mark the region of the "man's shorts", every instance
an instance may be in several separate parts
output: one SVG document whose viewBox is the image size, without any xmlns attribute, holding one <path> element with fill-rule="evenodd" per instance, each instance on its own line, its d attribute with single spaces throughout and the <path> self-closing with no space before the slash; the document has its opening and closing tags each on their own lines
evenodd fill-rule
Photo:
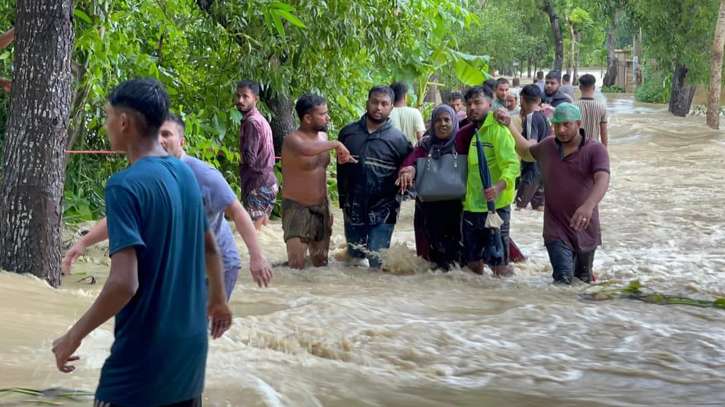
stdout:
<svg viewBox="0 0 725 407">
<path fill-rule="evenodd" d="M 327 200 L 320 205 L 308 206 L 304 206 L 293 200 L 284 198 L 282 202 L 282 224 L 285 242 L 294 238 L 299 238 L 303 243 L 318 242 L 329 239 L 332 233 L 332 226 L 333 218 L 329 208 L 329 204 Z"/>
<path fill-rule="evenodd" d="M 269 217 L 271 214 L 275 204 L 278 188 L 276 184 L 271 186 L 261 186 L 246 193 L 244 197 L 244 206 L 251 218 L 255 221 L 263 217 Z"/>
<path fill-rule="evenodd" d="M 508 264 L 508 254 L 510 214 L 510 207 L 497 209 L 497 212 L 504 222 L 498 233 L 493 229 L 485 227 L 486 220 L 488 215 L 485 211 L 484 213 L 463 212 L 462 225 L 462 237 L 464 248 L 464 260 L 468 263 L 483 261 L 491 267 Z M 490 256 L 491 248 L 498 243 L 501 247 L 501 256 Z"/>
</svg>

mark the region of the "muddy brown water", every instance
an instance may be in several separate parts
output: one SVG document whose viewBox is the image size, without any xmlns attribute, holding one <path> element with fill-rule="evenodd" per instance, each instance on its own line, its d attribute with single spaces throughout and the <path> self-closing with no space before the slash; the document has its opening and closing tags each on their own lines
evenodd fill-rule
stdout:
<svg viewBox="0 0 725 407">
<path fill-rule="evenodd" d="M 626 300 L 587 302 L 577 296 L 585 287 L 552 287 L 551 272 L 541 238 L 542 213 L 530 211 L 513 212 L 513 236 L 530 260 L 516 266 L 516 277 L 503 281 L 459 271 L 444 274 L 432 272 L 413 256 L 412 205 L 406 204 L 387 261 L 394 273 L 374 273 L 333 262 L 328 268 L 298 272 L 277 266 L 271 289 L 253 288 L 249 275 L 242 276 L 233 296 L 234 326 L 225 337 L 211 343 L 208 359 L 205 404 L 215 406 L 706 406 L 725 405 L 725 311 L 684 306 L 661 306 Z M 609 99 L 613 185 L 601 206 L 604 245 L 596 255 L 595 268 L 600 280 L 621 284 L 635 278 L 656 291 L 696 298 L 725 297 L 725 209 L 725 136 L 705 128 L 703 118 L 673 118 L 662 106 L 636 104 L 627 95 Z M 51 341 L 65 331 L 91 303 L 101 286 L 76 282 L 86 273 L 103 280 L 109 264 L 102 246 L 93 250 L 58 291 L 36 279 L 0 272 L 0 387 L 20 386 L 40 389 L 60 387 L 93 391 L 112 341 L 112 322 L 107 323 L 83 341 L 77 371 L 67 376 L 56 371 L 50 349 Z M 275 223 L 260 235 L 265 249 L 272 262 L 283 262 L 285 254 L 280 224 Z M 28 396 L 0 396 L 0 405 L 25 405 Z M 344 243 L 340 224 L 335 225 L 335 245 Z M 62 401 L 63 405 L 89 405 L 88 401 L 73 403 Z"/>
</svg>

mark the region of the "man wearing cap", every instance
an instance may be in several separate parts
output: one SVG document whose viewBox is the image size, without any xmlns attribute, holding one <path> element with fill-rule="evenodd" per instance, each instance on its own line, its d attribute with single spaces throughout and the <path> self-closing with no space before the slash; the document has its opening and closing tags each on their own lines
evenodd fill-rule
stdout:
<svg viewBox="0 0 725 407">
<path fill-rule="evenodd" d="M 601 245 L 598 205 L 607 192 L 610 176 L 608 152 L 602 144 L 586 136 L 581 125 L 581 113 L 578 107 L 570 103 L 561 103 L 555 110 L 552 120 L 556 137 L 549 137 L 537 144 L 535 140 L 526 140 L 514 127 L 508 126 L 516 142 L 517 151 L 524 161 L 537 161 L 542 173 L 546 202 L 544 216 L 543 236 L 553 269 L 554 283 L 571 284 L 574 277 L 588 283 L 592 281 L 592 266 L 596 247 Z"/>
</svg>

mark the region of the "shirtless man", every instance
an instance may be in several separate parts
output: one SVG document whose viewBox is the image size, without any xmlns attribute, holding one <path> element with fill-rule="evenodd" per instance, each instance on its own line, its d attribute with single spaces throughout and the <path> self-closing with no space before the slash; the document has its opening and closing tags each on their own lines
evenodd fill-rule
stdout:
<svg viewBox="0 0 725 407">
<path fill-rule="evenodd" d="M 314 94 L 306 94 L 299 98 L 295 106 L 300 122 L 299 129 L 287 135 L 284 139 L 282 150 L 282 171 L 284 183 L 283 188 L 282 216 L 284 236 L 287 248 L 289 268 L 302 269 L 305 265 L 305 256 L 308 246 L 313 266 L 319 267 L 327 265 L 330 238 L 332 230 L 332 217 L 327 196 L 327 176 L 326 169 L 330 162 L 329 150 L 336 150 L 338 162 L 342 164 L 355 161 L 343 144 L 337 141 L 327 141 L 327 127 L 330 120 L 325 98 Z"/>
</svg>

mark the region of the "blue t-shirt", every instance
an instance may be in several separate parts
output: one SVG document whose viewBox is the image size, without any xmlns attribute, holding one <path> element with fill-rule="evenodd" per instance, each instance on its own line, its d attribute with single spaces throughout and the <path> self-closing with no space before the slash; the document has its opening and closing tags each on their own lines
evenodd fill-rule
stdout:
<svg viewBox="0 0 725 407">
<path fill-rule="evenodd" d="M 236 196 L 229 185 L 220 172 L 203 161 L 185 154 L 181 160 L 190 167 L 196 178 L 201 191 L 205 213 L 210 227 L 214 234 L 221 252 L 225 270 L 235 270 L 240 269 L 241 259 L 230 227 L 224 216 L 225 209 L 236 200 Z"/>
<path fill-rule="evenodd" d="M 110 178 L 105 191 L 110 256 L 129 247 L 135 248 L 138 260 L 139 289 L 130 302 L 115 316 L 115 338 L 110 355 L 103 366 L 96 396 L 98 400 L 118 405 L 139 407 L 165 405 L 199 397 L 203 390 L 208 341 L 207 336 L 207 292 L 205 267 L 204 234 L 208 227 L 197 182 L 190 168 L 174 157 L 145 157 Z"/>
</svg>

